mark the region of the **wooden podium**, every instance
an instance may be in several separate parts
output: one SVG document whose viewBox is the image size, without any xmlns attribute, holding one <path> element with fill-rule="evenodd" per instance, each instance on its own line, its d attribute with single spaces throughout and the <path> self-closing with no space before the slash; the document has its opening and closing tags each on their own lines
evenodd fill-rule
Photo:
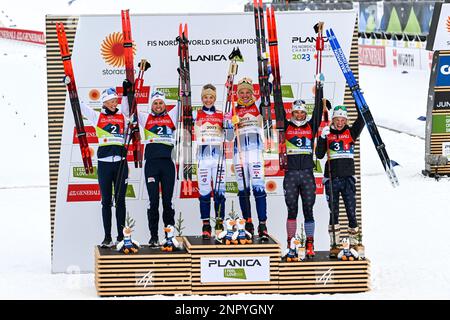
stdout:
<svg viewBox="0 0 450 320">
<path fill-rule="evenodd" d="M 284 259 L 279 265 L 279 293 L 284 294 L 319 293 L 334 293 L 357 292 L 370 291 L 370 260 L 346 261 L 341 261 L 334 259 L 329 259 L 328 252 L 316 252 L 316 256 L 312 259 L 301 262 L 286 262 Z"/>
<path fill-rule="evenodd" d="M 147 245 L 140 248 L 138 253 L 126 255 L 111 249 L 104 249 L 97 246 L 95 249 L 95 279 L 97 292 L 99 296 L 121 296 L 150 295 L 163 294 L 167 295 L 180 294 L 191 294 L 191 256 L 185 250 L 168 253 L 162 252 L 160 248 L 149 248 Z"/>
<path fill-rule="evenodd" d="M 257 237 L 254 243 L 242 245 L 224 245 L 211 240 L 204 240 L 199 236 L 187 236 L 182 238 L 184 245 L 182 250 L 168 253 L 156 248 L 142 247 L 137 254 L 126 255 L 110 249 L 95 248 L 95 279 L 98 296 L 168 295 L 224 295 L 244 293 L 251 294 L 302 294 L 362 292 L 370 290 L 370 260 L 350 261 L 330 260 L 327 252 L 317 252 L 315 257 L 302 262 L 287 262 L 281 257 L 282 251 L 280 244 L 272 238 L 267 242 L 260 242 Z"/>
</svg>

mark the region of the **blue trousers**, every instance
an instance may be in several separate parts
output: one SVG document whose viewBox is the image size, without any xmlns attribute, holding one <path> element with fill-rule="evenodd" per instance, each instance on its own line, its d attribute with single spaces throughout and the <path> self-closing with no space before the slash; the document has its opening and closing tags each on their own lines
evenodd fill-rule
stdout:
<svg viewBox="0 0 450 320">
<path fill-rule="evenodd" d="M 160 185 L 161 185 L 163 209 L 163 221 L 166 226 L 176 224 L 174 219 L 175 213 L 172 203 L 172 199 L 174 190 L 175 178 L 175 166 L 172 159 L 162 158 L 160 159 L 154 159 L 146 160 L 144 169 L 145 173 L 145 178 L 149 199 L 149 207 L 147 211 L 148 223 L 149 229 L 152 237 L 156 237 L 158 234 L 159 215 Z"/>
<path fill-rule="evenodd" d="M 299 196 L 301 196 L 302 202 L 302 209 L 305 221 L 306 222 L 314 222 L 313 211 L 313 207 L 315 203 L 316 195 L 316 184 L 313 169 L 304 169 L 302 170 L 289 170 L 285 172 L 285 176 L 283 182 L 283 186 L 286 205 L 288 209 L 288 219 L 296 219 L 298 214 L 298 202 Z"/>
<path fill-rule="evenodd" d="M 118 184 L 119 182 L 118 174 L 120 162 L 108 162 L 98 161 L 98 180 L 101 194 L 102 212 L 102 217 L 105 236 L 111 236 L 112 204 L 113 206 L 113 184 L 115 190 L 119 188 Z M 128 172 L 128 165 L 125 165 L 122 179 L 121 180 L 120 193 L 117 200 L 116 207 L 116 221 L 118 233 L 118 237 L 123 237 L 122 230 L 125 224 L 126 211 L 125 198 L 127 186 Z"/>
<path fill-rule="evenodd" d="M 356 209 L 356 179 L 352 176 L 347 177 L 337 177 L 331 179 L 332 183 L 330 189 L 330 180 L 328 180 L 324 183 L 328 203 L 330 210 L 330 225 L 332 224 L 331 217 L 331 212 L 333 212 L 334 220 L 334 224 L 339 224 L 339 196 L 342 196 L 343 201 L 345 206 L 347 217 L 349 221 L 349 228 L 357 228 Z"/>
</svg>

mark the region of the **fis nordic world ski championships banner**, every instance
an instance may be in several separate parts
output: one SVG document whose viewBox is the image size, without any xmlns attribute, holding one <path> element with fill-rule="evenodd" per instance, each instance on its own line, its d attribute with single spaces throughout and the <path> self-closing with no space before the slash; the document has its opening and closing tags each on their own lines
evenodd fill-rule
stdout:
<svg viewBox="0 0 450 320">
<path fill-rule="evenodd" d="M 130 15 L 135 52 L 135 68 L 142 57 L 148 59 L 152 67 L 146 72 L 143 92 L 138 102 L 140 111 L 149 111 L 149 93 L 156 89 L 164 91 L 169 105 L 176 105 L 178 90 L 178 59 L 176 39 L 180 23 L 187 23 L 189 28 L 192 94 L 193 109 L 201 107 L 201 89 L 204 84 L 211 83 L 217 87 L 217 108 L 222 109 L 225 101 L 225 83 L 229 65 L 228 56 L 234 47 L 239 47 L 245 61 L 240 62 L 236 81 L 245 76 L 252 78 L 254 84 L 258 84 L 254 18 L 252 13 L 212 15 Z M 57 188 L 53 257 L 53 272 L 65 272 L 69 266 L 78 266 L 81 271 L 92 271 L 94 267 L 92 250 L 103 238 L 100 197 L 96 167 L 93 174 L 87 175 L 84 170 L 79 148 L 74 132 L 74 122 L 68 98 L 66 98 Z M 355 11 L 316 12 L 276 12 L 282 89 L 286 109 L 289 115 L 292 102 L 298 98 L 305 99 L 311 113 L 314 101 L 315 61 L 315 33 L 313 27 L 318 21 L 323 21 L 326 28 L 333 28 L 341 43 L 345 54 L 349 57 L 356 16 Z M 120 87 L 125 76 L 120 15 L 101 16 L 88 15 L 80 17 L 76 26 L 72 59 L 80 100 L 98 111 L 101 107 L 100 94 L 106 87 Z M 278 158 L 278 153 L 266 154 L 266 182 L 269 232 L 284 244 L 287 212 L 282 189 L 283 174 L 274 164 Z M 149 202 L 142 169 L 138 169 L 130 162 L 127 195 L 127 210 L 136 221 L 135 238 L 143 244 L 148 242 L 149 234 L 146 210 Z M 345 80 L 326 39 L 322 70 L 325 76 L 324 94 L 333 104 L 342 104 L 344 99 Z M 317 185 L 317 200 L 314 208 L 316 224 L 316 250 L 327 250 L 329 242 L 327 230 L 329 214 L 322 184 L 324 162 L 318 165 L 315 173 Z M 177 220 L 181 211 L 184 223 L 183 235 L 200 235 L 201 225 L 198 200 L 195 194 L 189 198 L 184 198 L 180 191 L 181 185 L 177 180 L 174 201 Z M 227 201 L 225 215 L 229 213 L 233 201 L 235 210 L 239 212 L 236 182 L 230 157 L 227 161 Z M 84 119 L 95 167 L 98 142 L 93 125 Z M 299 227 L 303 215 L 299 210 Z M 193 154 L 197 154 L 195 140 Z M 162 238 L 162 221 L 159 231 Z M 113 237 L 117 234 L 113 226 Z M 255 85 L 257 97 L 259 88 Z"/>
</svg>

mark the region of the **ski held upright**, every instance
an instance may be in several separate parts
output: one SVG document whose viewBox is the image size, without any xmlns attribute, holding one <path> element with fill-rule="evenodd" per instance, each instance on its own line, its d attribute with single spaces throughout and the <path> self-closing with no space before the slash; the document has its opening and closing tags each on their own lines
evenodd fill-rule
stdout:
<svg viewBox="0 0 450 320">
<path fill-rule="evenodd" d="M 351 92 L 358 110 L 362 117 L 366 125 L 381 161 L 387 175 L 393 187 L 395 187 L 399 185 L 398 179 L 393 168 L 393 166 L 386 150 L 385 145 L 382 140 L 375 122 L 358 83 L 350 67 L 343 51 L 332 29 L 325 30 L 334 54 L 346 80 L 348 86 Z"/>
</svg>

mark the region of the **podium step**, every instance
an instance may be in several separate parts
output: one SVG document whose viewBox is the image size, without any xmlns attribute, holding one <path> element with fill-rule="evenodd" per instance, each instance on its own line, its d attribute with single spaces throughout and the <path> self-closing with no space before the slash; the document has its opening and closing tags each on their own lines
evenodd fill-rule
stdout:
<svg viewBox="0 0 450 320">
<path fill-rule="evenodd" d="M 213 240 L 204 240 L 199 236 L 187 236 L 182 238 L 184 249 L 173 252 L 163 252 L 158 248 L 142 247 L 137 254 L 126 255 L 111 249 L 95 248 L 95 282 L 98 296 L 185 295 L 226 295 L 243 293 L 250 294 L 300 294 L 364 292 L 370 290 L 370 260 L 340 261 L 328 257 L 328 252 L 319 251 L 314 258 L 299 262 L 288 262 L 282 258 L 281 246 L 276 239 L 271 238 L 266 242 L 255 241 L 255 243 L 242 245 L 228 245 L 217 243 Z"/>
</svg>

